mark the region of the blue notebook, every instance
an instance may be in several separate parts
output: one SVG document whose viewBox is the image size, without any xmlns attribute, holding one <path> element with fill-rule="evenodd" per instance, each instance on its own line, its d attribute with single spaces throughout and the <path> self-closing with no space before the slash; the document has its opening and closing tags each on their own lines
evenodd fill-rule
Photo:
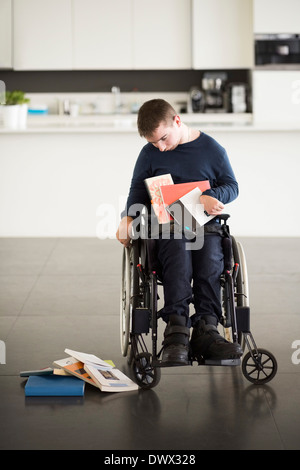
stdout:
<svg viewBox="0 0 300 470">
<path fill-rule="evenodd" d="M 25 386 L 25 396 L 84 396 L 85 382 L 75 377 L 49 375 L 47 376 L 31 376 L 29 377 Z"/>
</svg>

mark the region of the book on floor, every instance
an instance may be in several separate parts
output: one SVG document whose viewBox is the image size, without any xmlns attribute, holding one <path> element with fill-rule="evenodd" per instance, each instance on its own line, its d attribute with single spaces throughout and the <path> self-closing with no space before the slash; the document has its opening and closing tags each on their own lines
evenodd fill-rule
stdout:
<svg viewBox="0 0 300 470">
<path fill-rule="evenodd" d="M 83 396 L 85 388 L 85 382 L 75 377 L 69 376 L 58 376 L 51 374 L 53 375 L 35 376 L 29 376 L 29 377 L 25 386 L 25 396 L 29 397 L 38 396 Z"/>
<path fill-rule="evenodd" d="M 89 363 L 93 365 L 98 367 L 102 367 L 104 369 L 109 369 L 114 366 L 108 362 L 103 360 L 92 354 L 80 352 L 81 351 L 75 351 L 67 348 L 66 347 L 65 352 L 75 359 L 83 363 Z"/>
<path fill-rule="evenodd" d="M 101 391 L 106 392 L 122 392 L 138 390 L 138 385 L 129 378 L 119 370 L 115 368 L 108 370 L 102 370 L 97 368 L 90 364 L 85 364 L 84 367 L 86 371 L 94 380 L 97 384 Z"/>
<path fill-rule="evenodd" d="M 54 361 L 54 366 L 58 367 L 58 370 L 62 370 L 92 385 L 97 387 L 102 391 L 117 392 L 133 390 L 137 390 L 138 386 L 129 378 L 115 367 L 115 364 L 110 360 L 103 360 L 94 355 L 68 349 L 64 351 L 73 356 L 63 359 Z"/>
<path fill-rule="evenodd" d="M 84 367 L 84 363 L 79 361 L 73 357 L 69 357 L 64 359 L 54 361 L 54 365 L 58 367 L 60 369 L 54 369 L 54 374 L 57 375 L 62 375 L 60 371 L 61 370 L 78 378 L 92 385 L 97 387 L 98 386 L 88 373 L 85 371 Z"/>
<path fill-rule="evenodd" d="M 33 370 L 25 371 L 21 371 L 20 373 L 20 377 L 27 377 L 35 375 L 40 375 L 38 376 L 47 375 L 51 375 L 54 373 L 54 369 L 50 367 L 46 367 L 48 368 Z"/>
</svg>

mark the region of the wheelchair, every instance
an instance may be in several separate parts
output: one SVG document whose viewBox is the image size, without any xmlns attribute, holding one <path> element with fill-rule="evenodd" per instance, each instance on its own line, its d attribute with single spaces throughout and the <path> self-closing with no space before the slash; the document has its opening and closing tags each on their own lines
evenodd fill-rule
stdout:
<svg viewBox="0 0 300 470">
<path fill-rule="evenodd" d="M 120 312 L 120 338 L 122 355 L 127 358 L 135 382 L 143 389 L 150 389 L 156 386 L 160 381 L 163 364 L 161 360 L 162 347 L 158 352 L 158 322 L 160 317 L 158 307 L 158 289 L 162 284 L 158 262 L 155 255 L 155 239 L 144 236 L 133 239 L 128 247 L 123 247 Z M 244 377 L 253 384 L 258 385 L 264 384 L 272 380 L 277 372 L 277 361 L 272 353 L 264 349 L 258 348 L 250 329 L 250 312 L 248 278 L 245 253 L 241 244 L 230 233 L 228 222 L 229 214 L 219 216 L 224 256 L 224 270 L 220 278 L 220 290 L 222 310 L 222 317 L 220 322 L 223 327 L 223 333 L 225 338 L 230 341 L 240 343 L 244 352 L 243 357 L 238 359 L 215 360 L 209 359 L 197 360 L 199 366 L 241 366 Z M 196 359 L 190 356 L 189 364 L 193 365 Z"/>
</svg>

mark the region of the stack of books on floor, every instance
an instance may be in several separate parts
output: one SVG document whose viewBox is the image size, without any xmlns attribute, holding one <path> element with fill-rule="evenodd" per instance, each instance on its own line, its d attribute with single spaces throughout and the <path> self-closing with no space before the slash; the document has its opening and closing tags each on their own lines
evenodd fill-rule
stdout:
<svg viewBox="0 0 300 470">
<path fill-rule="evenodd" d="M 64 349 L 68 357 L 53 362 L 53 367 L 32 371 L 24 371 L 20 373 L 20 377 L 28 377 L 25 387 L 25 396 L 83 396 L 85 391 L 85 384 L 87 383 L 97 388 L 103 392 L 120 392 L 137 390 L 138 386 L 129 378 L 119 370 L 115 366 L 111 361 L 104 361 L 96 356 L 68 349 Z"/>
</svg>

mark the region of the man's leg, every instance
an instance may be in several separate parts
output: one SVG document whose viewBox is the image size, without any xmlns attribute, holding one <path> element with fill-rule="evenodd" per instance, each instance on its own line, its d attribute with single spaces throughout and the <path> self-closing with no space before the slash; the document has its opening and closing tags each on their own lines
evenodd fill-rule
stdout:
<svg viewBox="0 0 300 470">
<path fill-rule="evenodd" d="M 223 260 L 222 239 L 220 234 L 205 234 L 203 249 L 192 252 L 193 262 L 193 282 L 195 309 L 195 314 L 192 318 L 193 331 L 191 341 L 191 346 L 193 354 L 198 360 L 201 357 L 208 359 L 226 359 L 240 357 L 243 351 L 238 344 L 228 342 L 218 332 L 217 327 L 221 314 L 221 300 L 220 277 L 223 271 Z"/>
<path fill-rule="evenodd" d="M 191 252 L 185 249 L 186 238 L 175 239 L 171 233 L 171 239 L 162 239 L 158 241 L 158 258 L 162 268 L 162 278 L 164 293 L 164 307 L 162 313 L 162 318 L 167 324 L 164 334 L 163 351 L 162 362 L 166 365 L 184 365 L 188 364 L 189 358 L 189 329 L 190 325 L 189 312 L 189 305 L 192 299 L 192 290 L 191 286 L 192 274 L 192 265 Z"/>
<path fill-rule="evenodd" d="M 205 234 L 203 247 L 201 249 L 192 251 L 193 279 L 193 286 L 195 313 L 192 318 L 193 325 L 201 318 L 207 315 L 214 318 L 214 323 L 217 324 L 221 316 L 220 277 L 224 268 L 224 258 L 222 246 L 222 239 L 220 234 Z"/>
</svg>

